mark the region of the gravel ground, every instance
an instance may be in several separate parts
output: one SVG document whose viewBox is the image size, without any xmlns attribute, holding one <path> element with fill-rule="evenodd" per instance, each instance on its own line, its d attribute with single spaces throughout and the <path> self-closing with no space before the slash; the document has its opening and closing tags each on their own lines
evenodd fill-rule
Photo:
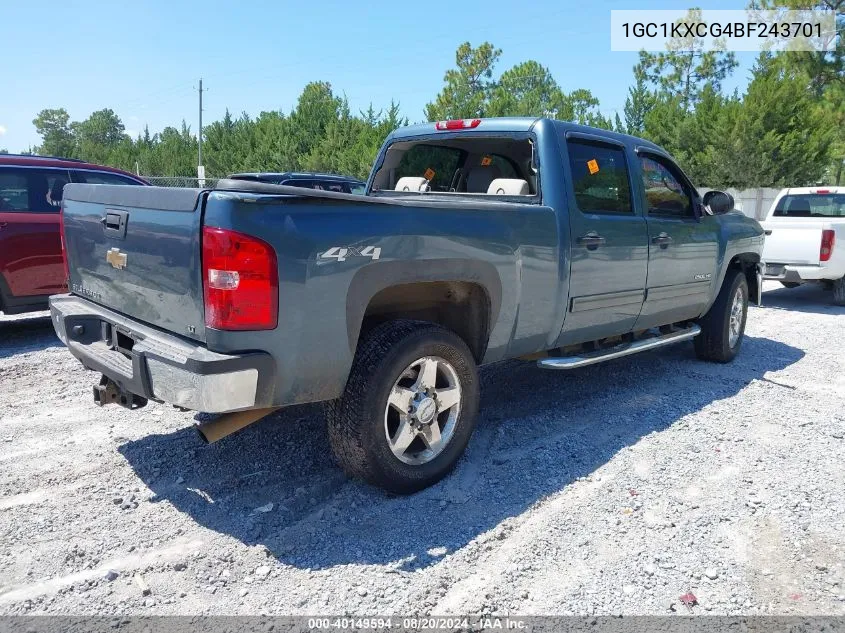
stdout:
<svg viewBox="0 0 845 633">
<path fill-rule="evenodd" d="M 346 478 L 330 459 L 319 406 L 293 407 L 214 445 L 204 447 L 191 427 L 193 416 L 155 403 L 135 412 L 93 406 L 91 388 L 97 377 L 81 368 L 56 340 L 46 317 L 0 317 L 0 614 L 445 614 L 467 613 L 564 614 L 642 614 L 689 613 L 678 598 L 691 591 L 697 599 L 693 614 L 845 614 L 845 468 L 845 309 L 830 306 L 828 295 L 813 287 L 790 290 L 767 284 L 763 309 L 751 308 L 744 347 L 733 365 L 699 363 L 690 343 L 568 373 L 544 371 L 529 363 L 506 363 L 484 369 L 481 419 L 466 456 L 452 477 L 412 497 L 396 498 Z"/>
</svg>

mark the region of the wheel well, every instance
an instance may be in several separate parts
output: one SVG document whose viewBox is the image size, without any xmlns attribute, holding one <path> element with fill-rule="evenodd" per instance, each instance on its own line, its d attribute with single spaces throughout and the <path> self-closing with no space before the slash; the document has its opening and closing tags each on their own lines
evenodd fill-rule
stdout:
<svg viewBox="0 0 845 633">
<path fill-rule="evenodd" d="M 457 281 L 439 282 L 419 282 L 392 286 L 382 290 L 372 297 L 365 312 L 361 328 L 361 336 L 377 325 L 386 321 L 398 319 L 412 319 L 436 323 L 454 332 L 464 340 L 479 364 L 484 355 L 489 337 L 490 301 L 485 289 L 477 283 Z"/>
<path fill-rule="evenodd" d="M 728 268 L 742 271 L 746 278 L 749 290 L 749 297 L 753 299 L 758 296 L 758 280 L 756 272 L 756 266 L 760 261 L 760 255 L 755 253 L 745 253 L 734 256 L 731 260 Z"/>
</svg>

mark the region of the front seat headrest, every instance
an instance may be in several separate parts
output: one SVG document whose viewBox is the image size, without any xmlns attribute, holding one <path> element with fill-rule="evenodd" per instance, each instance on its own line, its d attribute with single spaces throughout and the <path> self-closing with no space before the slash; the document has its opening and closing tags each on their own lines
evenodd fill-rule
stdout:
<svg viewBox="0 0 845 633">
<path fill-rule="evenodd" d="M 429 186 L 428 181 L 423 177 L 402 177 L 397 181 L 394 191 L 407 191 L 412 192 L 429 191 Z"/>
<path fill-rule="evenodd" d="M 497 178 L 491 182 L 487 191 L 487 195 L 530 195 L 529 185 L 524 179 L 515 179 Z"/>
</svg>

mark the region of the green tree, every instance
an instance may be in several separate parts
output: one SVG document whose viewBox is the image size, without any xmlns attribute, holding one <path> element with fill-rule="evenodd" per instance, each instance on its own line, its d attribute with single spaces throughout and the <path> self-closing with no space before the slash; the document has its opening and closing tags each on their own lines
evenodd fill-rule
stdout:
<svg viewBox="0 0 845 633">
<path fill-rule="evenodd" d="M 645 116 L 655 104 L 655 95 L 647 87 L 646 73 L 638 65 L 634 70 L 635 84 L 629 87 L 624 109 L 624 128 L 619 131 L 636 136 L 642 136 L 645 129 Z"/>
<path fill-rule="evenodd" d="M 830 155 L 836 132 L 830 119 L 807 88 L 807 77 L 786 70 L 782 64 L 771 64 L 764 54 L 755 70 L 738 117 L 736 130 L 737 154 L 742 162 L 734 165 L 740 175 L 740 186 L 765 186 L 780 187 L 809 185 L 821 180 L 829 163 Z"/>
<path fill-rule="evenodd" d="M 753 0 L 749 6 L 749 10 L 772 10 L 782 13 L 795 10 L 808 9 L 834 12 L 837 33 L 829 35 L 836 42 L 832 51 L 791 51 L 771 59 L 770 63 L 781 65 L 786 73 L 794 77 L 803 79 L 807 88 L 816 98 L 823 117 L 828 120 L 834 132 L 826 178 L 830 182 L 837 185 L 845 182 L 843 171 L 845 164 L 845 0 L 761 0 Z"/>
<path fill-rule="evenodd" d="M 495 86 L 490 90 L 490 102 L 484 109 L 486 116 L 557 116 L 567 108 L 568 104 L 565 96 L 547 68 L 535 61 L 530 60 L 517 65 L 503 73 Z"/>
<path fill-rule="evenodd" d="M 563 112 L 558 115 L 557 118 L 576 122 L 580 124 L 611 130 L 613 129 L 612 121 L 601 114 L 598 109 L 599 105 L 599 101 L 589 90 L 583 89 L 577 89 L 566 95 L 565 100 L 566 104 Z"/>
<path fill-rule="evenodd" d="M 680 105 L 685 111 L 690 112 L 700 98 L 705 86 L 709 85 L 719 92 L 723 80 L 731 74 L 738 64 L 734 54 L 721 51 L 705 50 L 705 41 L 693 35 L 669 39 L 666 52 L 652 53 L 641 50 L 639 63 L 635 69 L 635 75 L 642 74 L 644 79 L 656 87 L 658 91 L 671 98 L 677 98 Z M 682 22 L 702 22 L 701 9 L 690 9 Z"/>
<path fill-rule="evenodd" d="M 74 122 L 70 126 L 76 140 L 78 157 L 97 163 L 107 162 L 112 152 L 123 142 L 128 138 L 125 133 L 125 126 L 113 110 L 106 108 L 92 113 L 87 119 L 81 122 Z"/>
<path fill-rule="evenodd" d="M 296 107 L 291 113 L 289 119 L 290 123 L 286 137 L 289 143 L 286 148 L 288 155 L 295 159 L 296 164 L 290 168 L 302 168 L 302 162 L 313 150 L 315 146 L 323 136 L 330 122 L 338 118 L 344 101 L 333 94 L 331 84 L 327 82 L 313 82 L 306 85 L 299 99 Z"/>
<path fill-rule="evenodd" d="M 42 143 L 34 151 L 39 154 L 71 158 L 75 156 L 76 142 L 69 121 L 69 113 L 63 108 L 56 109 L 46 109 L 39 112 L 33 122 L 37 132 L 42 137 Z"/>
<path fill-rule="evenodd" d="M 501 50 L 486 42 L 474 49 L 469 42 L 463 42 L 456 51 L 456 68 L 448 70 L 444 77 L 445 86 L 432 103 L 426 105 L 425 112 L 428 121 L 450 119 L 469 118 L 486 116 L 486 110 L 491 92 L 497 84 L 492 80 L 493 70 L 501 54 Z"/>
</svg>

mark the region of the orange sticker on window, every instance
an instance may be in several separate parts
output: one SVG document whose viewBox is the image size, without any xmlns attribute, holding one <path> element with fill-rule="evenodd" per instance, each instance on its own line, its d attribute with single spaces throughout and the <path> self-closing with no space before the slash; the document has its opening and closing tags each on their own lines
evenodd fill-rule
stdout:
<svg viewBox="0 0 845 633">
<path fill-rule="evenodd" d="M 484 156 L 481 161 L 481 165 L 486 167 L 491 165 L 492 163 L 492 157 L 488 156 Z"/>
<path fill-rule="evenodd" d="M 599 167 L 597 161 L 594 159 L 592 159 L 587 162 L 587 166 L 591 175 L 595 174 L 599 171 Z"/>
<path fill-rule="evenodd" d="M 435 177 L 436 173 L 433 169 L 429 168 L 428 167 L 424 173 L 424 178 L 425 176 L 426 180 L 430 181 Z"/>
</svg>

